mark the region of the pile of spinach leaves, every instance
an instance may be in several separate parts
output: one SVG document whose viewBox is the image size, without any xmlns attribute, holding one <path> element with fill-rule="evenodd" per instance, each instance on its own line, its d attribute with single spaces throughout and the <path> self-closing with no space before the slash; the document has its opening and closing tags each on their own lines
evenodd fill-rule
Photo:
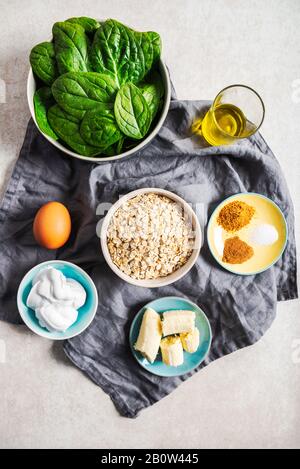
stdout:
<svg viewBox="0 0 300 469">
<path fill-rule="evenodd" d="M 162 105 L 164 89 L 161 77 L 157 68 L 157 63 L 160 56 L 161 42 L 159 34 L 152 32 L 136 32 L 115 20 L 110 19 L 101 24 L 96 20 L 86 17 L 78 17 L 55 23 L 52 30 L 53 36 L 52 42 L 44 42 L 35 46 L 30 53 L 30 62 L 38 85 L 34 97 L 34 105 L 36 120 L 41 131 L 56 140 L 60 140 L 74 151 L 84 156 L 117 155 L 136 144 L 148 134 Z"/>
</svg>

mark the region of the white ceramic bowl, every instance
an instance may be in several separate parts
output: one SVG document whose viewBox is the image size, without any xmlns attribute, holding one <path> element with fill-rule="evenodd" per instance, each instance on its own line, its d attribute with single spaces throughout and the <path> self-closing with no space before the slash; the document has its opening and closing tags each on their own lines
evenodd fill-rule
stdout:
<svg viewBox="0 0 300 469">
<path fill-rule="evenodd" d="M 171 87 L 169 75 L 167 68 L 163 61 L 160 58 L 159 67 L 165 90 L 163 109 L 160 112 L 160 116 L 155 126 L 148 136 L 133 148 L 116 156 L 90 157 L 83 156 L 69 149 L 57 141 L 48 136 L 41 131 L 38 126 L 35 117 L 33 99 L 34 94 L 36 90 L 36 82 L 31 66 L 30 68 L 27 81 L 27 99 L 31 115 L 38 129 L 46 139 L 56 147 L 65 153 L 71 156 L 85 161 L 101 163 L 109 161 L 113 161 L 129 157 L 138 152 L 150 143 L 153 138 L 157 135 L 163 124 L 167 115 L 169 108 L 171 96 Z"/>
<path fill-rule="evenodd" d="M 197 217 L 191 206 L 180 197 L 174 193 L 160 188 L 143 188 L 130 192 L 119 199 L 109 210 L 103 221 L 101 228 L 100 237 L 102 251 L 105 259 L 108 264 L 113 271 L 118 276 L 125 281 L 136 286 L 148 288 L 156 288 L 174 283 L 188 273 L 195 263 L 199 255 L 202 242 L 201 228 Z M 186 263 L 177 270 L 168 276 L 155 279 L 138 280 L 131 277 L 123 272 L 112 262 L 107 243 L 107 233 L 108 227 L 113 216 L 117 209 L 124 203 L 138 195 L 147 193 L 153 193 L 165 196 L 175 201 L 183 206 L 185 215 L 189 217 L 192 222 L 195 238 L 194 248 L 192 254 Z"/>
</svg>

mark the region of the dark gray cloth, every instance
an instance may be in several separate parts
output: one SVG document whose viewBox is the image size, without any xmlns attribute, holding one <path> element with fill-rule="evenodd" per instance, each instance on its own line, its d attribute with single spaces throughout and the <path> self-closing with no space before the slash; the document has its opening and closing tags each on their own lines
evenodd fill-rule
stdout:
<svg viewBox="0 0 300 469">
<path fill-rule="evenodd" d="M 41 136 L 31 120 L 28 127 L 23 147 L 4 197 L 0 211 L 0 261 L 0 319 L 21 324 L 16 305 L 16 291 L 23 276 L 32 266 L 49 259 L 64 259 L 78 264 L 90 274 L 96 284 L 99 295 L 99 307 L 94 321 L 83 334 L 66 342 L 64 348 L 68 357 L 108 394 L 121 414 L 128 417 L 135 417 L 140 410 L 154 403 L 169 393 L 191 375 L 212 361 L 236 350 L 254 343 L 262 337 L 275 318 L 277 300 L 285 300 L 297 297 L 295 244 L 293 206 L 280 166 L 262 136 L 258 134 L 233 146 L 221 147 L 207 147 L 189 133 L 192 120 L 206 110 L 209 103 L 201 101 L 172 101 L 167 119 L 159 134 L 148 147 L 132 158 L 124 161 L 99 165 L 82 162 L 62 154 Z M 138 288 L 124 282 L 115 275 L 106 264 L 101 253 L 99 239 L 96 235 L 96 225 L 99 219 L 95 212 L 100 203 L 113 203 L 123 194 L 142 187 L 158 187 L 173 191 L 192 204 L 205 204 L 199 214 L 204 232 L 208 217 L 216 205 L 224 198 L 238 192 L 257 192 L 268 196 L 281 207 L 287 219 L 289 230 L 289 241 L 282 258 L 269 270 L 255 276 L 237 276 L 224 270 L 216 264 L 209 251 L 205 240 L 198 261 L 188 274 L 174 284 L 157 289 Z M 131 354 L 128 342 L 129 327 L 134 316 L 144 304 L 156 298 L 167 295 L 184 296 L 201 306 L 211 322 L 213 337 L 211 350 L 205 362 L 190 374 L 175 378 L 162 378 L 150 374 L 138 365 Z M 32 233 L 32 222 L 37 209 L 50 199 L 64 202 L 71 212 L 73 223 L 71 240 L 58 251 L 48 251 L 36 245 Z"/>
</svg>

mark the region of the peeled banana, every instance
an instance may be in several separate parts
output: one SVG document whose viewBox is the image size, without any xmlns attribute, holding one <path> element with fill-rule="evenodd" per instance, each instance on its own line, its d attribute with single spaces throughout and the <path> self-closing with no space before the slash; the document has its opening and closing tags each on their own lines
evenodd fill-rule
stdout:
<svg viewBox="0 0 300 469">
<path fill-rule="evenodd" d="M 190 332 L 186 333 L 182 333 L 181 332 L 180 337 L 182 344 L 184 350 L 189 353 L 193 353 L 196 352 L 199 346 L 200 340 L 200 333 L 198 328 L 194 327 L 194 329 Z"/>
<path fill-rule="evenodd" d="M 134 347 L 139 352 L 151 363 L 153 363 L 156 357 L 159 350 L 160 343 L 162 335 L 162 332 L 160 316 L 157 312 L 150 308 L 147 308 L 143 316 L 142 322 L 137 341 Z"/>
<path fill-rule="evenodd" d="M 171 337 L 166 337 L 161 340 L 160 346 L 162 357 L 163 362 L 167 365 L 176 367 L 182 365 L 184 361 L 183 350 L 182 344 L 179 336 L 169 336 Z"/>
<path fill-rule="evenodd" d="M 189 332 L 192 332 L 195 326 L 195 312 L 188 310 L 173 310 L 169 311 L 163 312 L 162 331 L 164 336 Z"/>
</svg>

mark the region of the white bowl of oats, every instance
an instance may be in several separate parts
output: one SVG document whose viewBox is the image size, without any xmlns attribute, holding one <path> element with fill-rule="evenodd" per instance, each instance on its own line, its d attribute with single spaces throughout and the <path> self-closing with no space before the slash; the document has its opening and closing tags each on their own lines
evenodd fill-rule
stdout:
<svg viewBox="0 0 300 469">
<path fill-rule="evenodd" d="M 153 288 L 159 287 L 173 283 L 183 277 L 194 265 L 199 255 L 202 240 L 200 224 L 195 213 L 189 204 L 180 197 L 172 192 L 157 188 L 143 188 L 129 193 L 119 199 L 109 210 L 103 221 L 100 235 L 102 252 L 106 261 L 112 270 L 122 279 L 127 282 L 140 287 Z"/>
</svg>

